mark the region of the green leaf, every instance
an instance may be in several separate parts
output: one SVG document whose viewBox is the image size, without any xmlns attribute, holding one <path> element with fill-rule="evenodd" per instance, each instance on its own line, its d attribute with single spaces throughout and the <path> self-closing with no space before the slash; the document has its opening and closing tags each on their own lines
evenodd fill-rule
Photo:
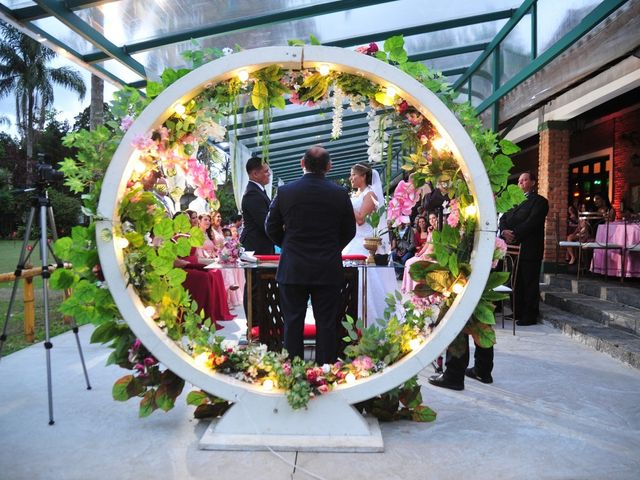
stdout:
<svg viewBox="0 0 640 480">
<path fill-rule="evenodd" d="M 458 260 L 457 252 L 454 252 L 450 255 L 448 264 L 451 272 L 454 277 L 457 277 L 459 273 Z"/>
<path fill-rule="evenodd" d="M 188 238 L 182 237 L 177 240 L 176 245 L 176 253 L 178 257 L 185 257 L 189 255 L 191 251 L 191 246 Z"/>
<path fill-rule="evenodd" d="M 476 307 L 473 313 L 473 317 L 483 324 L 490 325 L 495 325 L 494 307 L 495 308 L 493 304 L 486 301 L 481 300 Z"/>
<path fill-rule="evenodd" d="M 146 88 L 146 92 L 148 97 L 153 98 L 157 96 L 163 91 L 165 87 L 159 83 L 151 81 L 148 81 L 147 84 Z"/>
<path fill-rule="evenodd" d="M 317 37 L 312 34 L 309 35 L 310 44 L 313 45 L 321 45 L 321 43 Z"/>
<path fill-rule="evenodd" d="M 465 332 L 473 337 L 475 343 L 484 348 L 489 348 L 496 343 L 495 331 L 491 325 L 485 324 L 475 321 L 470 321 L 464 329 Z"/>
<path fill-rule="evenodd" d="M 186 271 L 182 269 L 178 268 L 174 268 L 166 276 L 168 281 L 170 285 L 175 286 L 181 285 L 186 279 L 187 275 Z"/>
<path fill-rule="evenodd" d="M 506 283 L 509 277 L 510 273 L 506 272 L 495 271 L 490 273 L 487 283 L 485 287 L 485 291 L 492 290 L 497 287 Z"/>
<path fill-rule="evenodd" d="M 166 240 L 171 238 L 174 234 L 173 225 L 173 221 L 168 218 L 163 218 L 159 223 L 154 226 L 153 231 L 155 236 L 160 237 Z"/>
<path fill-rule="evenodd" d="M 437 413 L 428 407 L 424 405 L 419 405 L 412 410 L 411 416 L 411 420 L 418 422 L 431 422 L 436 420 Z"/>
<path fill-rule="evenodd" d="M 385 52 L 391 52 L 395 50 L 404 49 L 404 40 L 402 35 L 398 35 L 389 38 L 384 42 L 384 46 L 383 48 Z"/>
<path fill-rule="evenodd" d="M 289 39 L 286 43 L 290 46 L 304 46 L 305 44 L 305 42 L 303 40 L 299 39 Z"/>
<path fill-rule="evenodd" d="M 190 220 L 186 214 L 182 214 L 177 216 L 173 221 L 173 228 L 174 232 L 179 233 L 185 233 L 189 231 L 191 227 Z"/>
<path fill-rule="evenodd" d="M 163 384 L 158 387 L 156 392 L 155 399 L 156 405 L 161 409 L 166 412 L 170 410 L 174 407 L 175 403 L 175 398 L 168 394 L 168 385 Z"/>
<path fill-rule="evenodd" d="M 521 149 L 517 145 L 506 139 L 503 139 L 499 141 L 499 145 L 501 150 L 503 154 L 508 155 L 512 155 L 519 152 Z"/>
<path fill-rule="evenodd" d="M 187 396 L 186 403 L 189 405 L 197 406 L 202 405 L 209 403 L 208 397 L 207 393 L 201 390 L 197 391 L 193 391 L 189 392 Z"/>
<path fill-rule="evenodd" d="M 129 385 L 134 379 L 133 375 L 126 375 L 116 381 L 112 389 L 112 396 L 114 400 L 119 401 L 125 401 L 131 398 L 127 390 Z"/>
<path fill-rule="evenodd" d="M 153 411 L 157 409 L 157 406 L 155 400 L 155 391 L 152 389 L 146 393 L 140 403 L 139 413 L 139 417 L 142 418 L 149 416 Z"/>
<path fill-rule="evenodd" d="M 50 281 L 50 285 L 52 289 L 62 290 L 73 286 L 77 278 L 75 274 L 71 271 L 67 270 L 64 268 L 58 268 L 51 273 Z"/>
</svg>

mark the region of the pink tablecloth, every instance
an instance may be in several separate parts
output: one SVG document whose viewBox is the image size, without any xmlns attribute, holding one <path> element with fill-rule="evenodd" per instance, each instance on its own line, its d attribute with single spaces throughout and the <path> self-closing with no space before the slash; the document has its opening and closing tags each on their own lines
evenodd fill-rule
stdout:
<svg viewBox="0 0 640 480">
<path fill-rule="evenodd" d="M 596 234 L 596 242 L 603 244 L 607 243 L 610 244 L 625 245 L 625 240 L 628 247 L 634 246 L 640 244 L 640 224 L 634 223 L 626 225 L 626 236 L 625 234 L 625 222 L 613 222 L 608 224 L 608 231 L 606 224 L 599 225 Z M 604 274 L 606 267 L 608 276 L 621 276 L 622 255 L 620 250 L 616 250 L 594 249 L 593 258 L 591 269 L 594 273 Z M 627 253 L 626 255 L 624 272 L 626 277 L 640 277 L 640 253 Z M 605 268 L 605 255 L 608 255 L 608 264 Z M 608 243 L 607 240 L 607 230 L 608 232 Z"/>
</svg>

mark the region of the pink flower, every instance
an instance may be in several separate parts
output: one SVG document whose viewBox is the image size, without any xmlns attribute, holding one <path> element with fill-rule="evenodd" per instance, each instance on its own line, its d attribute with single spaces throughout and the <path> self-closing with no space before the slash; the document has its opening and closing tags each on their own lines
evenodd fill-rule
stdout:
<svg viewBox="0 0 640 480">
<path fill-rule="evenodd" d="M 412 209 L 418 199 L 418 195 L 412 182 L 400 181 L 395 190 L 393 197 L 389 202 L 387 213 L 387 218 L 392 221 L 394 226 L 396 227 L 402 223 L 410 223 L 410 217 Z"/>
<path fill-rule="evenodd" d="M 145 366 L 142 364 L 138 363 L 134 366 L 134 370 L 136 370 L 141 373 L 145 371 Z"/>
<path fill-rule="evenodd" d="M 373 363 L 370 357 L 366 356 L 360 356 L 353 360 L 352 364 L 358 372 L 369 371 L 373 368 Z"/>
<path fill-rule="evenodd" d="M 139 349 L 142 344 L 140 340 L 141 339 L 136 339 L 132 345 L 131 350 L 136 351 Z"/>
<path fill-rule="evenodd" d="M 368 53 L 372 55 L 379 51 L 379 48 L 376 43 L 373 42 L 369 44 L 367 52 Z"/>
<path fill-rule="evenodd" d="M 329 392 L 329 387 L 326 383 L 317 387 L 318 392 L 321 394 L 325 394 Z"/>
<path fill-rule="evenodd" d="M 135 136 L 132 142 L 132 146 L 138 150 L 143 151 L 154 151 L 157 149 L 157 145 L 155 141 L 148 137 L 142 134 L 140 134 Z"/>
<path fill-rule="evenodd" d="M 289 362 L 285 362 L 283 365 L 283 370 L 285 374 L 287 376 L 291 374 L 291 365 Z"/>
<path fill-rule="evenodd" d="M 505 257 L 507 250 L 507 245 L 505 241 L 500 237 L 496 237 L 495 246 L 493 257 L 492 268 L 496 267 L 500 259 L 502 259 Z"/>
<path fill-rule="evenodd" d="M 146 367 L 149 367 L 156 364 L 157 362 L 157 361 L 154 357 L 150 356 L 148 357 L 146 357 L 143 362 Z"/>
<path fill-rule="evenodd" d="M 134 119 L 128 115 L 121 120 L 120 127 L 120 129 L 125 132 L 130 128 L 134 121 Z"/>
<path fill-rule="evenodd" d="M 458 225 L 460 217 L 460 213 L 458 204 L 457 200 L 454 199 L 450 201 L 450 212 L 447 218 L 447 224 L 453 228 L 456 228 Z"/>
</svg>

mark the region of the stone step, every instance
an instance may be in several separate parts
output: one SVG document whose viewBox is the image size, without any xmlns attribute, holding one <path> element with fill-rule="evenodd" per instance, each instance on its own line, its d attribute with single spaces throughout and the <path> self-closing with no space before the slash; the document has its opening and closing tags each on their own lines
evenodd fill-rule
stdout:
<svg viewBox="0 0 640 480">
<path fill-rule="evenodd" d="M 640 335 L 640 309 L 619 303 L 600 299 L 595 297 L 548 286 L 543 286 L 541 290 L 542 299 L 547 304 L 578 316 L 587 319 L 597 322 L 603 325 L 623 330 L 636 335 Z"/>
<path fill-rule="evenodd" d="M 617 279 L 612 279 L 607 282 L 600 278 L 596 279 L 582 278 L 577 282 L 575 275 L 561 275 L 545 274 L 544 281 L 548 288 L 553 290 L 562 289 L 600 299 L 633 307 L 640 309 L 640 289 L 634 281 L 633 285 L 620 283 Z"/>
<path fill-rule="evenodd" d="M 543 323 L 551 325 L 563 331 L 563 333 L 582 343 L 591 347 L 635 368 L 640 370 L 640 337 L 622 330 L 610 327 L 595 321 L 575 315 L 545 303 L 540 304 L 540 317 Z"/>
</svg>

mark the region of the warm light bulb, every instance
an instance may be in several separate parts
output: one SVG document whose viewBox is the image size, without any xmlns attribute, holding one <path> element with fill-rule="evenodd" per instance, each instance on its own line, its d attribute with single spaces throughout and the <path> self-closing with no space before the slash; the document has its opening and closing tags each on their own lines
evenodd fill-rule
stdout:
<svg viewBox="0 0 640 480">
<path fill-rule="evenodd" d="M 345 380 L 347 384 L 351 384 L 355 383 L 356 379 L 355 375 L 353 373 L 349 373 L 345 376 Z"/>
<path fill-rule="evenodd" d="M 175 105 L 174 108 L 175 113 L 181 116 L 182 114 L 183 116 L 186 110 L 184 105 L 180 103 L 179 103 Z"/>
<path fill-rule="evenodd" d="M 120 237 L 116 239 L 116 244 L 118 248 L 123 249 L 127 248 L 129 246 L 129 242 L 126 238 L 122 237 Z"/>
<path fill-rule="evenodd" d="M 149 306 L 145 307 L 144 311 L 147 316 L 152 317 L 156 314 L 156 308 L 152 306 Z"/>
<path fill-rule="evenodd" d="M 133 168 L 136 173 L 140 175 L 146 172 L 147 169 L 147 165 L 143 162 L 135 162 Z"/>
<path fill-rule="evenodd" d="M 245 70 L 240 70 L 237 76 L 240 81 L 244 83 L 245 82 L 247 81 L 249 77 L 249 73 Z"/>
<path fill-rule="evenodd" d="M 421 341 L 420 338 L 413 338 L 409 343 L 409 348 L 410 346 L 411 350 L 415 350 L 421 345 Z"/>
<path fill-rule="evenodd" d="M 210 354 L 207 352 L 203 352 L 198 355 L 194 358 L 194 362 L 197 367 L 206 368 L 207 368 L 208 363 Z"/>
<path fill-rule="evenodd" d="M 321 64 L 317 69 L 320 74 L 320 75 L 325 76 L 329 75 L 330 71 L 330 69 L 329 65 L 325 64 Z"/>
<path fill-rule="evenodd" d="M 452 289 L 453 293 L 457 294 L 456 295 L 460 294 L 463 290 L 464 288 L 464 284 L 460 282 L 456 282 L 453 286 Z"/>
<path fill-rule="evenodd" d="M 393 86 L 390 86 L 386 87 L 386 94 L 389 98 L 393 99 L 397 94 L 397 90 Z"/>
<path fill-rule="evenodd" d="M 432 142 L 433 147 L 437 150 L 441 150 L 445 148 L 446 147 L 446 143 L 445 140 L 439 137 Z"/>
<path fill-rule="evenodd" d="M 274 384 L 273 380 L 269 379 L 265 379 L 262 385 L 264 390 L 266 391 L 270 391 L 273 390 L 274 386 Z"/>
<path fill-rule="evenodd" d="M 467 217 L 472 217 L 476 215 L 477 211 L 477 207 L 474 205 L 469 205 L 465 207 L 464 212 Z"/>
</svg>

